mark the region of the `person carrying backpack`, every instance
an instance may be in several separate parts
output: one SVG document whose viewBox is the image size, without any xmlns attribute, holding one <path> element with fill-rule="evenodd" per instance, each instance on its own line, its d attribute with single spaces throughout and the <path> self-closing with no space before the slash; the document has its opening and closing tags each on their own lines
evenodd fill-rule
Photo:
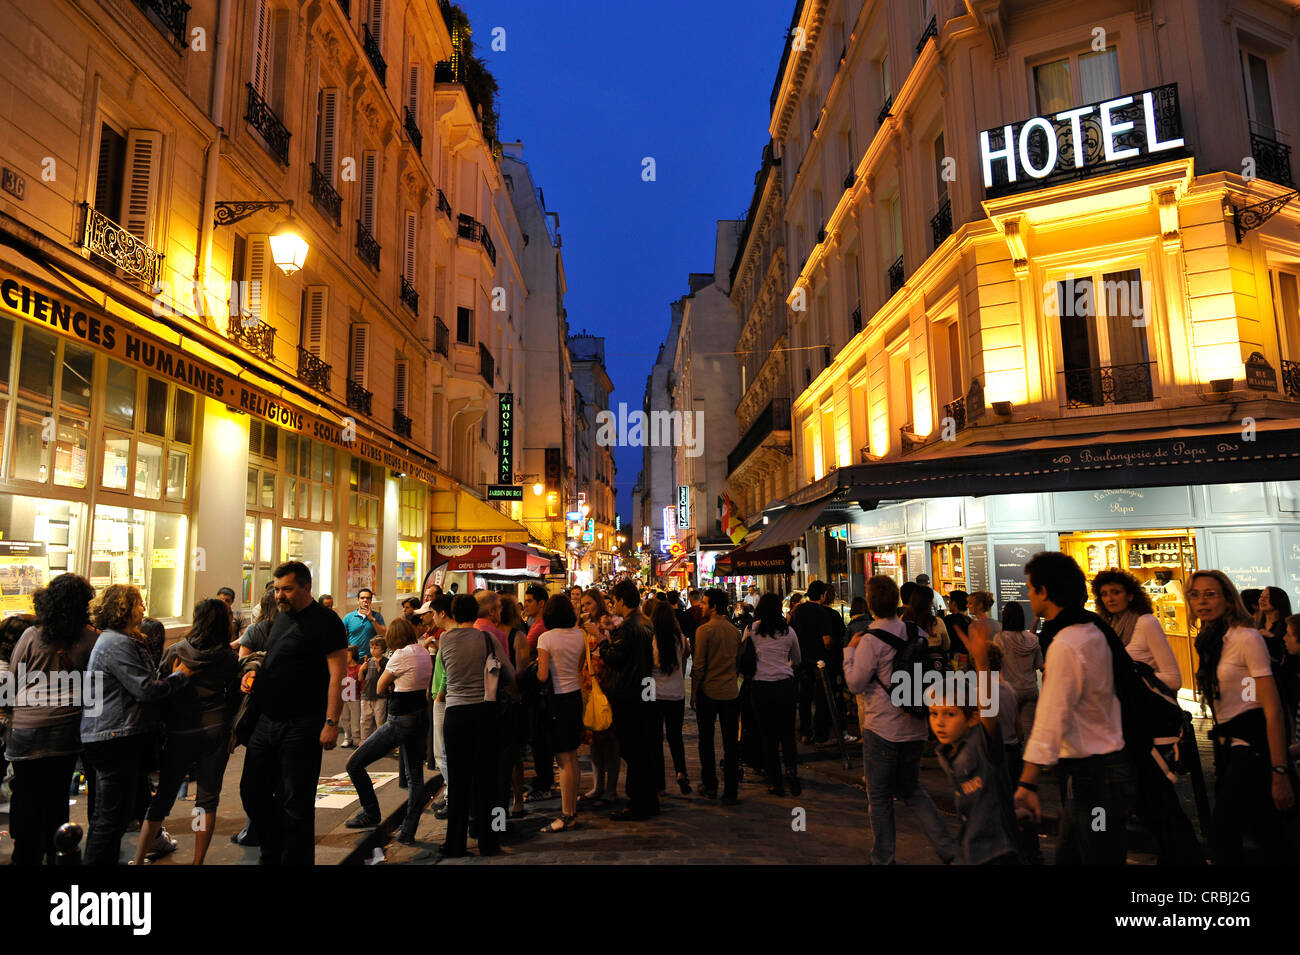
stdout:
<svg viewBox="0 0 1300 955">
<path fill-rule="evenodd" d="M 920 758 L 928 734 L 927 712 L 916 693 L 916 705 L 911 705 L 911 693 L 903 693 L 909 705 L 896 705 L 891 698 L 893 671 L 912 675 L 916 664 L 929 667 L 929 639 L 914 624 L 898 619 L 899 590 L 891 577 L 877 575 L 867 580 L 866 599 L 872 619 L 869 628 L 855 633 L 844 653 L 844 672 L 849 691 L 864 696 L 861 719 L 866 745 L 866 771 L 869 815 L 873 832 L 872 864 L 885 865 L 894 863 L 896 841 L 894 798 L 899 798 L 916 813 L 926 835 L 939 858 L 947 865 L 958 855 L 958 846 L 927 792 L 919 783 Z"/>
</svg>

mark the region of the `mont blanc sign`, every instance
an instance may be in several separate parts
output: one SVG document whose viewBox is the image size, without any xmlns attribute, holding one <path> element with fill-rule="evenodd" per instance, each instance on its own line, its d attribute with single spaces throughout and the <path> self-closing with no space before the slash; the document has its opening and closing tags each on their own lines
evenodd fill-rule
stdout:
<svg viewBox="0 0 1300 955">
<path fill-rule="evenodd" d="M 1186 153 L 1176 84 L 1169 84 L 1115 98 L 982 131 L 979 135 L 981 167 L 987 199 L 1086 177 L 1103 172 L 1153 164 Z"/>
</svg>

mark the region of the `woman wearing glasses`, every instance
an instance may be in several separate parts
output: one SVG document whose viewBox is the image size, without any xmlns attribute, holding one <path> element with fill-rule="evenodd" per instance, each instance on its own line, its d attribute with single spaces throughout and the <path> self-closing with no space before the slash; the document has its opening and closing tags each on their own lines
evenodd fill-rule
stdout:
<svg viewBox="0 0 1300 955">
<path fill-rule="evenodd" d="M 1270 857 L 1259 861 L 1278 864 L 1282 842 L 1282 813 L 1294 805 L 1294 794 L 1288 773 L 1285 720 L 1265 641 L 1254 627 L 1235 586 L 1221 571 L 1204 569 L 1191 575 L 1185 597 L 1200 626 L 1195 644 L 1199 659 L 1196 681 L 1203 702 L 1210 707 L 1214 722 L 1212 736 L 1215 745 L 1216 801 L 1212 822 L 1211 849 L 1214 865 L 1240 865 L 1244 860 L 1242 845 L 1247 826 L 1253 827 L 1257 846 Z"/>
</svg>

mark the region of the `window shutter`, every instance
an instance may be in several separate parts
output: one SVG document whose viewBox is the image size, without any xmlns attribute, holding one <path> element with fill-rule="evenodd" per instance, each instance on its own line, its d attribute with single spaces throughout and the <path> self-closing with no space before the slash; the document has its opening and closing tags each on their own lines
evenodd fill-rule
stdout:
<svg viewBox="0 0 1300 955">
<path fill-rule="evenodd" d="M 328 311 L 328 287 L 321 285 L 307 286 L 305 294 L 306 303 L 301 328 L 302 348 L 318 358 L 324 359 L 324 337 Z"/>
<path fill-rule="evenodd" d="M 147 245 L 152 244 L 152 240 L 157 196 L 157 169 L 160 159 L 162 135 L 159 131 L 134 129 L 128 131 L 125 183 L 122 212 L 119 221 L 125 230 Z"/>
<path fill-rule="evenodd" d="M 384 9 L 383 0 L 370 0 L 369 30 L 382 49 L 383 37 Z"/>
<path fill-rule="evenodd" d="M 286 112 L 288 72 L 290 65 L 289 47 L 293 26 L 289 12 L 277 10 L 268 21 L 272 40 L 268 100 L 279 118 L 284 121 Z"/>
<path fill-rule="evenodd" d="M 404 275 L 408 283 L 415 286 L 417 243 L 417 214 L 412 211 L 407 211 L 405 222 L 405 244 L 403 265 Z"/>
<path fill-rule="evenodd" d="M 253 28 L 254 47 L 252 75 L 253 86 L 263 99 L 268 99 L 271 61 L 271 31 L 270 12 L 267 8 L 267 0 L 256 0 Z"/>
<path fill-rule="evenodd" d="M 361 219 L 364 226 L 373 236 L 375 229 L 375 198 L 377 182 L 377 152 L 367 152 L 363 158 Z"/>
<path fill-rule="evenodd" d="M 351 336 L 349 366 L 349 378 L 363 388 L 368 388 L 368 349 L 370 324 L 353 324 L 351 328 Z"/>
<path fill-rule="evenodd" d="M 254 234 L 247 237 L 246 273 L 243 278 L 246 283 L 246 292 L 244 296 L 245 307 L 242 311 L 245 316 L 269 323 L 272 294 L 269 286 L 271 261 L 268 236 L 263 234 Z"/>
<path fill-rule="evenodd" d="M 405 358 L 400 358 L 396 361 L 394 385 L 394 406 L 397 412 L 408 417 L 409 360 Z"/>
<path fill-rule="evenodd" d="M 326 89 L 321 92 L 321 115 L 319 119 L 321 131 L 321 144 L 318 159 L 320 167 L 330 185 L 334 185 L 336 180 L 337 132 L 337 109 L 338 91 L 334 89 Z"/>
<path fill-rule="evenodd" d="M 406 95 L 406 104 L 417 121 L 419 117 L 420 64 L 411 64 L 408 71 L 408 79 Z"/>
</svg>

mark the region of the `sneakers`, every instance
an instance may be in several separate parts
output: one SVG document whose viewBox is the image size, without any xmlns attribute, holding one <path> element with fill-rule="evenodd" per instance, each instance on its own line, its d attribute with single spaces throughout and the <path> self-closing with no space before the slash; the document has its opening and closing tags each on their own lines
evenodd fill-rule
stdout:
<svg viewBox="0 0 1300 955">
<path fill-rule="evenodd" d="M 400 844 L 409 846 L 415 844 L 416 840 L 415 835 L 403 832 L 396 837 L 396 842 Z"/>
<path fill-rule="evenodd" d="M 379 818 L 363 810 L 358 812 L 355 816 L 345 822 L 345 826 L 350 829 L 359 829 L 376 828 L 379 824 Z"/>
<path fill-rule="evenodd" d="M 161 828 L 155 840 L 146 854 L 147 858 L 156 859 L 167 855 L 178 850 L 178 842 L 168 834 L 165 828 Z"/>
</svg>

